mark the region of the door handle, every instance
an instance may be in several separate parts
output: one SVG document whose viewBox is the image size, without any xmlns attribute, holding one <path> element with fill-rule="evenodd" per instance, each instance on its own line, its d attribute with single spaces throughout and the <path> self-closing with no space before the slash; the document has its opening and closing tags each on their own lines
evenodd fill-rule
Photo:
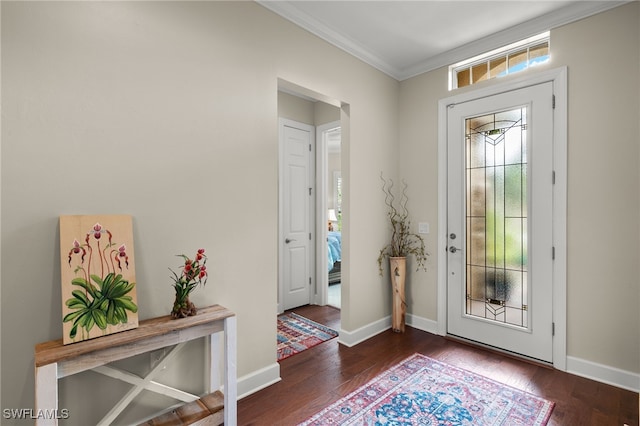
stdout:
<svg viewBox="0 0 640 426">
<path fill-rule="evenodd" d="M 461 251 L 463 250 L 454 246 L 450 246 L 449 248 L 449 252 L 454 253 L 456 253 L 457 251 Z"/>
<path fill-rule="evenodd" d="M 287 244 L 293 241 L 297 241 L 295 239 L 291 239 L 287 238 L 285 240 L 286 245 Z"/>
</svg>

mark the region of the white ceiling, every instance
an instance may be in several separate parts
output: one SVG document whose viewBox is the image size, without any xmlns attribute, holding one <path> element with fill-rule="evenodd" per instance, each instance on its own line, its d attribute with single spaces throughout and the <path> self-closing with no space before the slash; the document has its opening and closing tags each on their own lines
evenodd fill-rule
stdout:
<svg viewBox="0 0 640 426">
<path fill-rule="evenodd" d="M 260 4 L 285 18 L 398 80 L 403 80 L 430 70 L 454 63 L 620 5 L 627 2 L 608 0 L 603 1 L 565 0 L 539 1 L 504 0 L 496 1 L 433 0 L 351 1 L 286 1 L 256 0 Z"/>
</svg>

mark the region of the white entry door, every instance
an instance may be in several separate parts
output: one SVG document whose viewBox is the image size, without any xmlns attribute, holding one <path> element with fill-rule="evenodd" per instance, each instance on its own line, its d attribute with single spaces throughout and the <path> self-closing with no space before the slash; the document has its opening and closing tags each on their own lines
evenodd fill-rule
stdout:
<svg viewBox="0 0 640 426">
<path fill-rule="evenodd" d="M 450 106 L 447 113 L 448 197 L 447 272 L 447 333 L 547 362 L 553 362 L 552 298 L 553 290 L 553 84 L 549 82 Z"/>
<path fill-rule="evenodd" d="M 313 269 L 312 210 L 312 193 L 313 171 L 312 162 L 314 146 L 314 127 L 288 120 L 281 120 L 280 128 L 281 148 L 281 221 L 280 246 L 281 260 L 280 264 L 281 294 L 280 300 L 281 310 L 289 309 L 310 303 L 311 290 L 313 281 Z"/>
</svg>

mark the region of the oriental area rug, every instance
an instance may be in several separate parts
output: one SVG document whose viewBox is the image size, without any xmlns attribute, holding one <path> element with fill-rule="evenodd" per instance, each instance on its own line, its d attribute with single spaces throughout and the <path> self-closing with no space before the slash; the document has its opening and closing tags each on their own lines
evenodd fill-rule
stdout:
<svg viewBox="0 0 640 426">
<path fill-rule="evenodd" d="M 299 425 L 470 425 L 525 425 L 529 426 L 546 425 L 553 409 L 554 403 L 479 375 L 415 353 L 402 362 L 382 373 L 350 394 L 316 414 Z"/>
<path fill-rule="evenodd" d="M 280 361 L 305 350 L 338 336 L 338 332 L 328 327 L 291 312 L 278 316 L 277 323 L 277 359 Z"/>
</svg>

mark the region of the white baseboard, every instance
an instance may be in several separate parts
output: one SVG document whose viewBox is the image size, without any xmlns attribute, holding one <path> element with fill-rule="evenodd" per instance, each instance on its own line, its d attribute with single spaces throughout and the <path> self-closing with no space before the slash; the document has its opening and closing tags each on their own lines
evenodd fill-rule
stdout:
<svg viewBox="0 0 640 426">
<path fill-rule="evenodd" d="M 391 328 L 391 317 L 389 316 L 382 319 L 364 326 L 352 332 L 340 330 L 339 342 L 344 345 L 350 347 L 354 346 L 378 334 Z M 405 320 L 407 325 L 420 330 L 434 334 L 438 334 L 437 320 L 435 321 L 417 316 L 412 314 L 406 314 Z"/>
<path fill-rule="evenodd" d="M 349 347 L 354 346 L 390 328 L 391 326 L 391 317 L 390 316 L 366 325 L 358 329 L 351 332 L 347 331 L 341 329 L 339 333 L 339 343 Z"/>
<path fill-rule="evenodd" d="M 636 392 L 640 392 L 640 374 L 627 371 L 589 361 L 575 357 L 567 356 L 567 372 L 576 375 Z"/>
<path fill-rule="evenodd" d="M 276 363 L 241 377 L 237 380 L 238 399 L 241 399 L 267 387 L 280 381 L 280 366 L 276 361 Z"/>
<path fill-rule="evenodd" d="M 438 335 L 438 325 L 437 321 L 432 320 L 411 314 L 406 314 L 406 324 L 414 328 L 436 335 Z"/>
</svg>

